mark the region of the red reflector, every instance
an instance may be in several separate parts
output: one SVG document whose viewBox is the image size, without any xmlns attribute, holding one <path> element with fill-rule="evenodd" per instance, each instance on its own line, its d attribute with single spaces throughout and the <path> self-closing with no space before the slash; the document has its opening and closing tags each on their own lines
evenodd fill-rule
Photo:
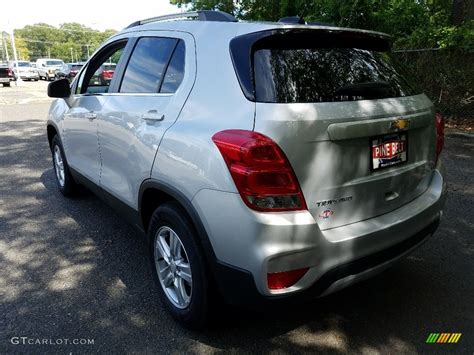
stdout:
<svg viewBox="0 0 474 355">
<path fill-rule="evenodd" d="M 215 134 L 212 139 L 217 146 L 225 161 L 243 201 L 252 209 L 260 211 L 285 211 L 306 210 L 306 204 L 300 187 L 291 165 L 283 152 L 273 140 L 259 133 L 245 130 L 225 130 Z"/>
<path fill-rule="evenodd" d="M 287 288 L 293 285 L 302 278 L 309 269 L 308 267 L 289 271 L 282 272 L 270 273 L 267 274 L 267 278 L 268 288 L 274 290 Z"/>
</svg>

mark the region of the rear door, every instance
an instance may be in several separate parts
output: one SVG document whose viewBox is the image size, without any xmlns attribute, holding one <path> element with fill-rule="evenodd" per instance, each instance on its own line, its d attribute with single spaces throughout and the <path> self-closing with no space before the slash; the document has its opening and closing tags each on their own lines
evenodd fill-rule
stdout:
<svg viewBox="0 0 474 355">
<path fill-rule="evenodd" d="M 323 230 L 366 219 L 389 212 L 409 202 L 425 191 L 430 181 L 435 158 L 435 146 L 434 115 L 432 103 L 411 84 L 390 54 L 387 40 L 376 35 L 353 32 L 318 30 L 279 32 L 257 41 L 252 48 L 256 109 L 255 130 L 269 136 L 277 142 L 289 158 L 302 188 L 309 210 Z"/>
<path fill-rule="evenodd" d="M 93 182 L 99 185 L 101 163 L 98 142 L 98 120 L 100 120 L 103 114 L 103 108 L 108 97 L 110 85 L 101 85 L 93 80 L 93 75 L 103 62 L 112 58 L 119 62 L 125 49 L 127 44 L 127 40 L 120 40 L 105 47 L 89 61 L 86 68 L 82 71 L 73 95 L 67 100 L 69 108 L 64 117 L 64 144 L 69 165 L 78 172 Z"/>
<path fill-rule="evenodd" d="M 104 114 L 99 121 L 99 139 L 102 161 L 102 168 L 100 184 L 103 188 L 130 206 L 137 209 L 139 188 L 142 182 L 150 176 L 156 153 L 162 137 L 167 129 L 175 122 L 189 94 L 194 83 L 196 67 L 194 38 L 187 33 L 159 31 L 153 31 L 146 34 L 138 33 L 134 39 L 133 50 L 120 81 L 108 99 L 104 108 Z"/>
</svg>

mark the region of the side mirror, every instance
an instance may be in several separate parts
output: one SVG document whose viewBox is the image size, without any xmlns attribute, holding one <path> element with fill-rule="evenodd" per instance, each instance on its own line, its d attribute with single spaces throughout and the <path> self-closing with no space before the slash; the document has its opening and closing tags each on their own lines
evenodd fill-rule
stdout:
<svg viewBox="0 0 474 355">
<path fill-rule="evenodd" d="M 70 96 L 71 95 L 71 91 L 69 81 L 66 79 L 61 79 L 56 81 L 49 83 L 47 92 L 49 97 L 56 98 L 66 98 Z"/>
</svg>

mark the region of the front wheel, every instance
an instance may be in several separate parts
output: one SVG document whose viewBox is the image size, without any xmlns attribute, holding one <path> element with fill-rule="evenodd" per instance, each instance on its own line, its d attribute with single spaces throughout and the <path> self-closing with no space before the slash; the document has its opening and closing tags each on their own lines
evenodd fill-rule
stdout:
<svg viewBox="0 0 474 355">
<path fill-rule="evenodd" d="M 208 298 L 210 293 L 207 272 L 204 257 L 191 221 L 179 204 L 171 202 L 163 204 L 155 210 L 152 217 L 149 230 L 150 244 L 150 255 L 153 266 L 153 274 L 159 289 L 159 294 L 161 301 L 174 318 L 186 327 L 193 328 L 200 328 L 206 325 L 209 312 Z"/>
<path fill-rule="evenodd" d="M 57 135 L 55 135 L 52 140 L 52 144 L 51 146 L 53 162 L 56 183 L 60 191 L 63 195 L 68 197 L 74 195 L 77 190 L 77 185 L 74 180 L 70 172 L 68 164 L 65 157 L 64 152 L 61 141 Z"/>
</svg>

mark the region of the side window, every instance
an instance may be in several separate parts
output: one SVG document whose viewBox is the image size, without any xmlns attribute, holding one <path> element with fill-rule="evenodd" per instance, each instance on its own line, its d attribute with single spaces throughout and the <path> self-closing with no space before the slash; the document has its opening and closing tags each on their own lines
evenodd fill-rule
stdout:
<svg viewBox="0 0 474 355">
<path fill-rule="evenodd" d="M 113 44 L 100 51 L 89 63 L 86 69 L 82 72 L 77 85 L 76 94 L 84 94 L 107 93 L 118 63 L 123 54 L 127 41 L 121 41 Z"/>
<path fill-rule="evenodd" d="M 169 62 L 171 56 L 178 40 L 169 38 L 162 38 L 142 37 L 137 43 L 134 49 L 124 74 L 120 89 L 120 93 L 158 93 L 163 76 Z"/>
<path fill-rule="evenodd" d="M 165 93 L 175 93 L 182 81 L 184 76 L 185 60 L 185 48 L 184 41 L 180 40 L 179 41 L 175 49 L 171 60 L 168 66 L 161 88 L 160 92 Z"/>
</svg>

